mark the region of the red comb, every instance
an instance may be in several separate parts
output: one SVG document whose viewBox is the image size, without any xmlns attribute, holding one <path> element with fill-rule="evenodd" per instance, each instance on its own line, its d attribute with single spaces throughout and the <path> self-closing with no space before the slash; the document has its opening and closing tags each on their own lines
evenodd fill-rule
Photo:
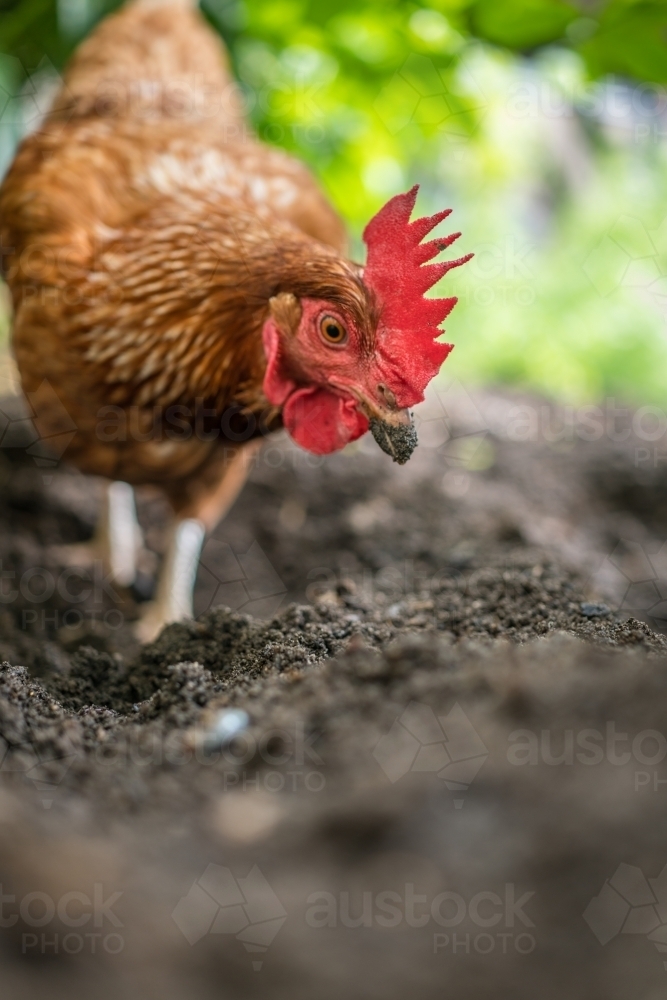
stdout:
<svg viewBox="0 0 667 1000">
<path fill-rule="evenodd" d="M 457 303 L 457 298 L 425 298 L 424 293 L 452 268 L 462 265 L 474 255 L 470 254 L 454 260 L 429 264 L 425 263 L 454 242 L 460 233 L 422 243 L 422 239 L 441 221 L 451 213 L 450 209 L 410 222 L 410 216 L 415 205 L 418 189 L 416 184 L 409 192 L 395 196 L 370 220 L 363 233 L 368 252 L 363 278 L 365 285 L 376 293 L 381 307 L 378 348 L 401 382 L 403 391 L 396 393 L 399 405 L 410 406 L 421 400 L 428 383 L 437 373 L 454 345 L 435 342 L 442 331 L 439 326 Z"/>
</svg>

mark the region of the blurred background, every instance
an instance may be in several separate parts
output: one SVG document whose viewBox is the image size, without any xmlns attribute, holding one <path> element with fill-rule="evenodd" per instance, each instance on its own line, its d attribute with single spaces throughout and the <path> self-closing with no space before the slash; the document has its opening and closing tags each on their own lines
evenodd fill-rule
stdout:
<svg viewBox="0 0 667 1000">
<path fill-rule="evenodd" d="M 448 327 L 457 347 L 445 369 L 447 381 L 458 378 L 468 384 L 516 385 L 574 405 L 611 396 L 628 403 L 665 404 L 667 388 L 667 5 L 659 0 L 431 0 L 427 3 L 384 0 L 204 0 L 203 11 L 228 44 L 236 73 L 244 89 L 249 117 L 265 141 L 287 148 L 311 164 L 350 227 L 356 257 L 362 256 L 360 234 L 367 219 L 387 198 L 419 181 L 424 213 L 451 204 L 463 251 L 475 250 L 474 261 L 445 280 L 461 301 Z M 71 50 L 115 4 L 104 0 L 0 0 L 0 177 L 23 134 L 38 126 Z M 0 299 L 0 343 L 8 338 L 8 310 L 4 293 Z"/>
</svg>

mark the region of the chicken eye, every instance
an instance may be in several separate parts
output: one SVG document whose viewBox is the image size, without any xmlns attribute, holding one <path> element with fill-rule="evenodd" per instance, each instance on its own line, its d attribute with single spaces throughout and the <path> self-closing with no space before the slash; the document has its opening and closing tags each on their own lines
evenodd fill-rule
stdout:
<svg viewBox="0 0 667 1000">
<path fill-rule="evenodd" d="M 344 326 L 334 317 L 330 315 L 325 315 L 320 321 L 319 327 L 322 338 L 329 344 L 339 346 L 345 343 L 348 339 L 348 335 Z"/>
</svg>

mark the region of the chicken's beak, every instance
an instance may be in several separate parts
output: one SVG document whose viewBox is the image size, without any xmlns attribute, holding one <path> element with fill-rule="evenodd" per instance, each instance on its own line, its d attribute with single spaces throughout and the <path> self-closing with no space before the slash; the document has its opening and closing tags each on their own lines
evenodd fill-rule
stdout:
<svg viewBox="0 0 667 1000">
<path fill-rule="evenodd" d="M 381 381 L 377 386 L 377 393 L 372 396 L 366 390 L 354 385 L 344 384 L 337 385 L 345 394 L 351 394 L 356 398 L 358 409 L 368 418 L 370 431 L 380 448 L 399 464 L 403 465 L 408 461 L 417 445 L 418 439 L 411 412 L 407 409 L 399 408 L 394 393 Z M 331 384 L 336 384 L 332 379 Z"/>
<path fill-rule="evenodd" d="M 401 465 L 405 464 L 411 456 L 418 442 L 417 435 L 411 413 L 407 410 L 400 410 L 395 412 L 371 415 L 369 420 L 370 430 L 377 443 L 384 452 L 391 456 L 394 461 Z"/>
</svg>

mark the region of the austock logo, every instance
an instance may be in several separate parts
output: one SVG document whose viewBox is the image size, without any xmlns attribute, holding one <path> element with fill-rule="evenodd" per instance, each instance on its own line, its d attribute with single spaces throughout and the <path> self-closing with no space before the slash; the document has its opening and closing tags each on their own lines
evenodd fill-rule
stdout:
<svg viewBox="0 0 667 1000">
<path fill-rule="evenodd" d="M 616 221 L 602 241 L 590 252 L 583 265 L 584 272 L 596 291 L 603 297 L 610 296 L 621 288 L 632 289 L 644 296 L 664 315 L 667 305 L 667 275 L 662 264 L 662 259 L 667 231 L 667 219 L 663 220 L 662 225 L 654 229 L 647 229 L 642 220 L 622 214 Z"/>
<path fill-rule="evenodd" d="M 378 742 L 373 752 L 374 757 L 390 781 L 394 784 L 410 772 L 435 774 L 453 794 L 466 791 L 488 757 L 488 750 L 457 702 L 446 715 L 437 717 L 430 706 L 411 701 L 388 731 Z M 454 798 L 455 808 L 462 808 L 463 798 Z"/>
<path fill-rule="evenodd" d="M 412 929 L 427 928 L 431 929 L 433 953 L 488 955 L 492 953 L 528 955 L 537 948 L 537 939 L 531 932 L 535 924 L 525 908 L 535 894 L 533 891 L 521 892 L 514 883 L 505 883 L 503 892 L 484 890 L 469 896 L 450 890 L 435 893 L 419 892 L 415 883 L 407 882 L 378 892 L 368 890 L 354 893 L 343 891 L 336 894 L 326 890 L 313 892 L 307 897 L 306 925 L 313 928 L 335 928 L 340 926 L 348 928 L 395 928 L 403 925 Z"/>
<path fill-rule="evenodd" d="M 654 628 L 661 632 L 667 621 L 667 546 L 667 541 L 657 550 L 647 551 L 641 543 L 630 539 L 621 539 L 611 553 L 602 560 L 588 581 L 591 589 L 608 596 L 615 611 L 628 616 L 645 617 Z"/>
<path fill-rule="evenodd" d="M 45 379 L 36 391 L 21 395 L 19 386 L 11 379 L 3 377 L 0 381 L 0 449 L 24 451 L 34 462 L 37 467 L 46 470 L 55 468 L 76 433 L 77 427 L 51 384 Z M 59 429 L 48 435 L 41 435 L 35 423 L 36 414 L 35 405 L 38 399 L 41 410 L 48 410 L 51 425 Z"/>
<path fill-rule="evenodd" d="M 199 879 L 195 881 L 186 895 L 180 899 L 172 914 L 172 919 L 192 947 L 207 935 L 233 935 L 245 948 L 248 953 L 256 955 L 264 954 L 272 943 L 285 921 L 287 912 L 258 867 L 254 865 L 245 877 L 235 877 L 229 868 L 210 863 Z M 261 958 L 252 961 L 254 971 L 259 971 L 263 964 Z"/>
<path fill-rule="evenodd" d="M 32 783 L 39 796 L 44 809 L 51 808 L 58 788 L 73 764 L 78 752 L 72 742 L 65 736 L 57 746 L 38 747 L 30 743 L 11 743 L 0 735 L 0 775 L 22 775 L 25 781 Z"/>
<path fill-rule="evenodd" d="M 45 55 L 33 72 L 29 73 L 18 59 L 8 56 L 3 56 L 3 73 L 0 77 L 0 127 L 16 129 L 21 133 L 36 129 L 50 109 L 55 93 L 62 85 L 62 79 L 49 59 Z"/>
<path fill-rule="evenodd" d="M 454 137 L 467 138 L 468 134 L 466 120 L 471 110 L 478 112 L 484 111 L 487 101 L 465 63 L 459 66 L 456 90 L 446 67 L 439 69 L 431 58 L 413 52 L 406 60 L 401 68 L 382 89 L 373 104 L 374 109 L 389 132 L 395 136 L 410 125 L 424 126 L 448 133 Z"/>
<path fill-rule="evenodd" d="M 73 890 L 56 897 L 38 889 L 21 896 L 6 892 L 0 882 L 0 929 L 15 928 L 20 929 L 21 955 L 77 955 L 82 953 L 116 955 L 124 950 L 125 937 L 119 931 L 125 926 L 113 908 L 123 896 L 122 891 L 109 891 L 102 882 L 94 882 L 91 894 Z"/>
<path fill-rule="evenodd" d="M 205 542 L 200 559 L 197 590 L 195 596 L 195 614 L 200 615 L 214 606 L 224 605 L 234 610 L 260 618 L 269 618 L 276 613 L 284 599 L 287 589 L 256 539 L 244 553 L 222 538 L 225 528 L 224 524 Z"/>
<path fill-rule="evenodd" d="M 582 917 L 603 947 L 620 934 L 637 935 L 643 936 L 653 943 L 660 953 L 667 954 L 667 864 L 656 878 L 646 878 L 640 868 L 623 863 L 618 866 L 612 878 L 605 882 L 599 894 L 590 901 Z M 663 966 L 667 972 L 667 960 L 663 960 Z"/>
</svg>

